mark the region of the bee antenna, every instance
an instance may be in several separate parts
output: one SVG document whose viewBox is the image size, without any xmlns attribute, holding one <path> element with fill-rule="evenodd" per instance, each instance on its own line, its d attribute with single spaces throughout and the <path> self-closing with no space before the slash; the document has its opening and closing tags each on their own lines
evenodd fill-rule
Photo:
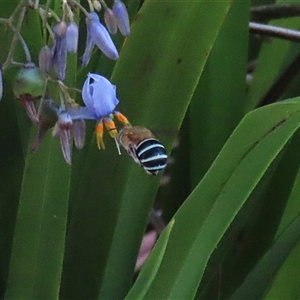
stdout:
<svg viewBox="0 0 300 300">
<path fill-rule="evenodd" d="M 120 147 L 116 137 L 114 138 L 118 152 L 119 155 L 121 155 Z"/>
</svg>

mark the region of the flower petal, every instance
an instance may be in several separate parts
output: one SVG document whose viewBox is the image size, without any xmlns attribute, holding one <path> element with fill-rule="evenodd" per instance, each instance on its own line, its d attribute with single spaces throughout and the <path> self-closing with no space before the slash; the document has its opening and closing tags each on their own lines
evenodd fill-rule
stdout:
<svg viewBox="0 0 300 300">
<path fill-rule="evenodd" d="M 60 80 L 64 80 L 65 79 L 65 75 L 67 60 L 67 51 L 66 32 L 67 28 L 65 23 L 61 21 L 61 23 L 54 26 L 53 30 L 55 38 L 54 47 L 53 45 L 52 52 L 52 63 L 54 70 L 56 74 Z"/>
<path fill-rule="evenodd" d="M 91 115 L 95 116 L 99 119 L 103 117 L 107 117 L 114 112 L 115 108 L 119 102 L 116 96 L 116 86 L 112 85 L 110 81 L 101 75 L 89 73 L 87 78 L 82 89 L 82 97 L 84 102 L 86 106 L 89 110 Z"/>
<path fill-rule="evenodd" d="M 117 24 L 113 11 L 109 8 L 107 8 L 104 13 L 104 20 L 107 28 L 111 35 L 112 33 L 113 35 L 117 33 L 117 28 L 118 30 Z"/>
<path fill-rule="evenodd" d="M 103 53 L 109 58 L 113 60 L 115 60 L 119 57 L 118 52 L 106 28 L 100 23 L 99 18 L 95 12 L 91 12 L 90 14 L 90 18 L 86 19 L 88 31 L 92 40 Z"/>
<path fill-rule="evenodd" d="M 117 0 L 115 0 L 112 10 L 116 20 L 118 27 L 120 31 L 123 36 L 129 36 L 130 32 L 130 26 L 128 14 L 125 4 L 121 1 Z"/>
<path fill-rule="evenodd" d="M 68 24 L 66 34 L 66 43 L 67 51 L 74 54 L 77 52 L 78 44 L 78 34 L 79 36 L 78 28 L 77 24 L 74 22 L 70 22 L 72 23 Z"/>
</svg>

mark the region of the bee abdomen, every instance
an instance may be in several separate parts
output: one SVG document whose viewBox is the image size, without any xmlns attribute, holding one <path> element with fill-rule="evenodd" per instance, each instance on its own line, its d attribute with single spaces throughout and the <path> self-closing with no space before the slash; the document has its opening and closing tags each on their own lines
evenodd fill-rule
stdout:
<svg viewBox="0 0 300 300">
<path fill-rule="evenodd" d="M 166 167 L 167 161 L 167 154 L 165 149 L 163 145 L 157 140 L 153 138 L 149 138 L 144 140 L 140 142 L 136 149 L 136 154 L 139 161 L 141 165 L 145 170 L 148 174 L 155 175 L 160 171 Z"/>
</svg>

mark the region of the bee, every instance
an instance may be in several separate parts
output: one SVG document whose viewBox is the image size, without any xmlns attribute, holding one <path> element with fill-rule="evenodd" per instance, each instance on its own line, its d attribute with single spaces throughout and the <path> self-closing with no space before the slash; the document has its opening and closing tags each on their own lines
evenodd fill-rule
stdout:
<svg viewBox="0 0 300 300">
<path fill-rule="evenodd" d="M 149 174 L 153 176 L 157 175 L 159 171 L 163 170 L 166 166 L 167 162 L 167 154 L 165 149 L 163 145 L 157 140 L 149 129 L 143 127 L 135 126 L 126 126 L 119 131 L 118 139 L 119 143 L 125 148 L 128 153 L 134 160 L 137 163 Z"/>
</svg>

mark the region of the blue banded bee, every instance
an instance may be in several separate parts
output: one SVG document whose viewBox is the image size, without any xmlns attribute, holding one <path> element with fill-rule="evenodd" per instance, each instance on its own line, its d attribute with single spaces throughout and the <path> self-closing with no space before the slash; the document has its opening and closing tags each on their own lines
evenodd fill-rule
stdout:
<svg viewBox="0 0 300 300">
<path fill-rule="evenodd" d="M 134 160 L 137 163 L 149 174 L 153 176 L 157 175 L 159 171 L 163 170 L 166 166 L 167 162 L 167 155 L 166 151 L 164 147 L 154 136 L 151 131 L 146 128 L 137 126 L 126 126 L 119 132 L 118 139 L 119 143 L 126 149 L 128 153 Z"/>
</svg>

